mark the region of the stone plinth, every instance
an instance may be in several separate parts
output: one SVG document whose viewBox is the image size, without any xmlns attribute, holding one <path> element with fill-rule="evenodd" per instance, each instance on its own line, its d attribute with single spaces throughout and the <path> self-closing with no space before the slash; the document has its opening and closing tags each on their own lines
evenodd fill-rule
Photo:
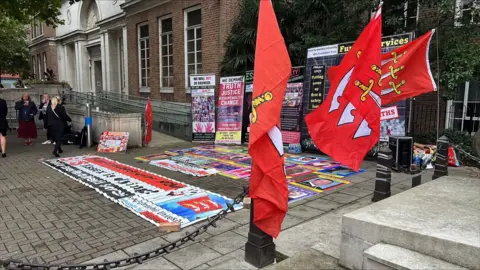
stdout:
<svg viewBox="0 0 480 270">
<path fill-rule="evenodd" d="M 364 251 L 379 243 L 384 243 L 413 251 L 439 260 L 470 269 L 480 270 L 480 179 L 449 176 L 440 178 L 376 203 L 344 215 L 342 221 L 342 237 L 340 249 L 340 263 L 344 266 L 351 269 L 363 269 Z"/>
</svg>

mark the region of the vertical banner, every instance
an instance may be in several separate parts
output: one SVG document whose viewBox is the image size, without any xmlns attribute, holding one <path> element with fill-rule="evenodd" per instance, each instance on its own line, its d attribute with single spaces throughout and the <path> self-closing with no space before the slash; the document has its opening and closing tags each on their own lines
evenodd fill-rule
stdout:
<svg viewBox="0 0 480 270">
<path fill-rule="evenodd" d="M 242 137 L 243 142 L 248 143 L 249 141 L 250 119 L 250 115 L 252 111 L 252 105 L 253 83 L 253 77 L 254 73 L 252 69 L 251 71 L 247 71 L 245 75 L 245 83 L 244 104 L 243 108 L 242 131 Z"/>
<path fill-rule="evenodd" d="M 220 78 L 220 90 L 218 103 L 217 120 L 217 130 L 215 140 L 215 144 L 241 144 L 242 136 L 243 101 L 244 99 L 244 76 L 235 76 L 233 77 L 228 77 Z"/>
<path fill-rule="evenodd" d="M 330 83 L 325 75 L 329 68 L 339 64 L 344 56 L 351 48 L 354 43 L 350 42 L 312 48 L 308 49 L 306 62 L 303 99 L 304 103 L 303 114 L 306 115 L 315 109 L 322 103 L 330 88 Z M 406 111 L 407 101 L 405 100 L 387 106 L 382 111 L 380 141 L 388 141 L 388 136 L 405 136 L 406 118 Z M 387 36 L 382 38 L 382 53 L 386 53 L 406 44 L 412 40 L 412 32 L 393 36 Z M 309 150 L 318 151 L 310 137 L 307 126 L 302 123 L 301 138 L 301 142 L 303 150 Z"/>
<path fill-rule="evenodd" d="M 283 103 L 281 114 L 281 131 L 284 144 L 296 144 L 300 143 L 300 131 L 302 118 L 303 86 L 303 67 L 293 67 L 292 71 L 286 91 Z"/>
<path fill-rule="evenodd" d="M 192 142 L 213 142 L 215 139 L 215 75 L 190 75 L 190 85 L 192 101 Z"/>
</svg>

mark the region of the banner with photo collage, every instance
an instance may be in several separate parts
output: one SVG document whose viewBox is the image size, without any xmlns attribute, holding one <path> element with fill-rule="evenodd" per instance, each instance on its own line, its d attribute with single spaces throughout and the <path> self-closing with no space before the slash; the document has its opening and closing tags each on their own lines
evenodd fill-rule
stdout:
<svg viewBox="0 0 480 270">
<path fill-rule="evenodd" d="M 304 67 L 300 66 L 301 67 L 292 67 L 291 75 L 288 82 L 284 100 L 280 117 L 281 117 L 281 130 L 284 144 L 300 143 L 300 131 L 301 131 L 303 95 Z M 250 117 L 252 106 L 253 83 L 254 71 L 247 71 L 245 77 L 245 87 L 244 110 L 242 124 L 243 122 L 243 127 L 242 131 L 243 135 L 243 142 L 248 143 L 249 139 Z"/>
<path fill-rule="evenodd" d="M 307 53 L 305 72 L 303 103 L 304 104 L 303 113 L 305 116 L 314 110 L 321 104 L 328 93 L 330 88 L 330 83 L 326 75 L 330 67 L 339 65 L 342 59 L 352 46 L 353 42 L 310 48 Z M 382 117 L 380 141 L 388 141 L 388 136 L 405 136 L 406 130 L 406 124 L 408 121 L 406 112 L 408 103 L 404 100 L 382 109 Z M 393 36 L 387 36 L 382 38 L 382 52 L 386 53 L 406 44 L 412 40 L 412 32 Z M 318 151 L 309 134 L 308 129 L 303 120 L 302 121 L 301 142 L 303 150 Z"/>
<path fill-rule="evenodd" d="M 192 110 L 192 142 L 213 142 L 215 139 L 215 88 L 216 78 L 214 74 L 207 75 L 190 75 L 190 87 L 192 102 L 191 108 Z"/>
<path fill-rule="evenodd" d="M 227 209 L 227 203 L 232 203 L 232 200 L 220 195 L 156 174 L 114 161 L 107 158 L 96 156 L 77 156 L 77 157 L 46 160 L 44 164 L 85 185 L 97 191 L 107 198 L 123 206 L 148 221 L 158 226 L 162 223 L 180 222 L 182 228 L 201 221 L 216 214 L 223 209 Z M 234 207 L 241 209 L 241 204 Z"/>
<path fill-rule="evenodd" d="M 232 77 L 224 77 L 220 78 L 220 88 L 218 104 L 217 119 L 217 129 L 215 141 L 216 144 L 241 144 L 242 138 L 241 134 L 242 130 L 243 105 L 244 93 L 244 76 L 236 76 Z"/>
</svg>

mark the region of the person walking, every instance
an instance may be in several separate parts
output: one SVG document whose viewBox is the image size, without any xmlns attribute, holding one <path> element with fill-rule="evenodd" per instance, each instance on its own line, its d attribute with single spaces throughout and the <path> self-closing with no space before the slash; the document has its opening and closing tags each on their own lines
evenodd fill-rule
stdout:
<svg viewBox="0 0 480 270">
<path fill-rule="evenodd" d="M 61 97 L 57 96 L 51 99 L 51 105 L 47 107 L 47 126 L 50 131 L 52 138 L 55 143 L 54 149 L 52 153 L 57 159 L 63 151 L 61 147 L 63 140 L 67 123 L 67 122 L 71 122 L 71 118 L 67 114 L 65 109 L 60 103 Z"/>
<path fill-rule="evenodd" d="M 7 117 L 8 109 L 7 104 L 5 100 L 0 98 L 0 147 L 2 159 L 6 157 L 6 141 L 7 131 L 9 127 L 8 124 Z"/>
<path fill-rule="evenodd" d="M 41 144 L 47 145 L 45 144 L 52 144 L 52 137 L 48 128 L 47 123 L 47 118 L 46 113 L 47 115 L 47 108 L 52 105 L 51 104 L 50 96 L 48 94 L 44 94 L 43 97 L 42 102 L 39 109 L 39 120 L 43 120 L 44 126 L 44 130 L 46 131 L 47 135 L 47 140 Z"/>
<path fill-rule="evenodd" d="M 15 108 L 18 112 L 18 122 L 19 120 L 18 137 L 25 139 L 25 145 L 32 145 L 32 139 L 37 139 L 37 130 L 34 118 L 38 111 L 36 105 L 31 99 L 28 93 L 25 92 L 23 95 L 21 100 L 15 103 Z"/>
</svg>

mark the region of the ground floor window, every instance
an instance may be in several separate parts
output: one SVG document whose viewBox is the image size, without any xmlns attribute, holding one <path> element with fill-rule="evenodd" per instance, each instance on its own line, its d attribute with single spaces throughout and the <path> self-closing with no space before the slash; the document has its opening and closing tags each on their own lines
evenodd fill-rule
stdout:
<svg viewBox="0 0 480 270">
<path fill-rule="evenodd" d="M 455 99 L 449 102 L 449 109 L 447 119 L 448 121 L 447 126 L 454 129 L 467 132 L 473 135 L 479 131 L 480 121 L 480 79 L 468 81 L 458 87 L 458 91 Z"/>
</svg>

